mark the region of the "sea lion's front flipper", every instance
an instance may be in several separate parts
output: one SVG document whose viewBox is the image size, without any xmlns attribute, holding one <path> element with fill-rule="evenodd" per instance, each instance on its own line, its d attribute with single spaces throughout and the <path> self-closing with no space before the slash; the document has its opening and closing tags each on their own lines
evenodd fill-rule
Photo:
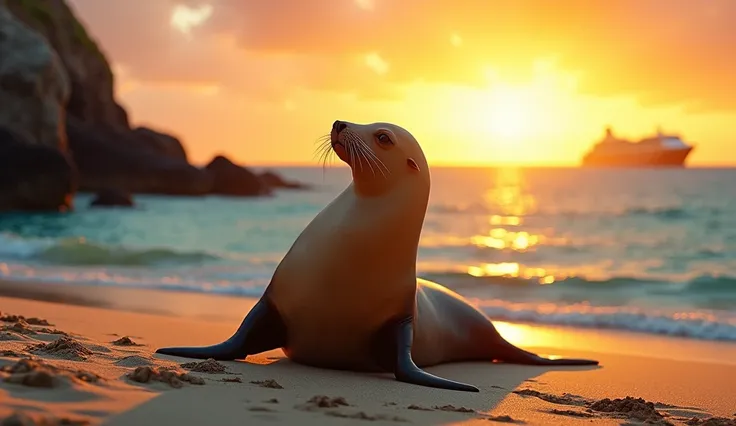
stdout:
<svg viewBox="0 0 736 426">
<path fill-rule="evenodd" d="M 392 322 L 379 332 L 376 339 L 376 356 L 378 364 L 393 372 L 397 380 L 408 383 L 437 388 L 462 391 L 479 392 L 479 389 L 471 385 L 442 378 L 431 374 L 424 371 L 415 364 L 411 355 L 411 350 L 413 339 L 413 317 L 408 317 L 398 321 Z"/>
<path fill-rule="evenodd" d="M 286 343 L 286 328 L 277 310 L 268 299 L 265 293 L 262 298 L 256 303 L 246 316 L 237 330 L 230 338 L 221 343 L 210 346 L 200 347 L 170 347 L 157 349 L 155 353 L 191 358 L 223 360 L 243 359 L 247 356 L 274 349 L 284 347 Z"/>
</svg>

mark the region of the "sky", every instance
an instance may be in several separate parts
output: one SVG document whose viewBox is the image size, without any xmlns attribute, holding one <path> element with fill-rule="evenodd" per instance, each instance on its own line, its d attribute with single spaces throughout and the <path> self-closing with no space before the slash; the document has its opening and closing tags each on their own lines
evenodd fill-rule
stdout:
<svg viewBox="0 0 736 426">
<path fill-rule="evenodd" d="M 315 153 L 317 139 L 328 132 L 335 119 L 359 123 L 386 121 L 405 127 L 418 139 L 431 165 L 504 165 L 570 166 L 579 164 L 582 155 L 610 124 L 617 136 L 634 139 L 653 134 L 659 127 L 697 145 L 687 163 L 696 166 L 736 165 L 736 31 L 736 2 L 729 0 L 314 0 L 68 0 L 113 65 L 117 100 L 127 108 L 132 122 L 172 133 L 183 141 L 192 162 L 203 164 L 219 153 L 245 165 L 317 164 Z"/>
</svg>

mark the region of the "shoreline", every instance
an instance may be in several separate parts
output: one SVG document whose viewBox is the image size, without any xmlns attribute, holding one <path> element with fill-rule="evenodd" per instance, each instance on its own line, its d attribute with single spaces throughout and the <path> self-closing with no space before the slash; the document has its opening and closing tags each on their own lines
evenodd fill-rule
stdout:
<svg viewBox="0 0 736 426">
<path fill-rule="evenodd" d="M 0 299 L 28 300 L 159 316 L 213 322 L 235 328 L 258 299 L 254 297 L 234 295 L 165 290 L 133 287 L 103 286 L 23 281 L 9 281 L 0 279 Z M 736 342 L 709 340 L 667 335 L 660 335 L 623 330 L 498 320 L 492 318 L 494 324 L 502 335 L 510 342 L 529 350 L 578 350 L 587 352 L 623 355 L 659 359 L 736 365 Z M 621 345 L 620 341 L 627 341 L 630 345 Z"/>
<path fill-rule="evenodd" d="M 253 297 L 154 289 L 18 281 L 8 281 L 0 279 L 0 299 L 28 300 L 74 306 L 94 308 L 210 322 L 236 327 L 258 299 Z M 594 353 L 634 356 L 658 359 L 736 365 L 736 342 L 695 339 L 686 337 L 650 334 L 624 330 L 580 327 L 499 320 L 491 319 L 500 333 L 510 342 L 529 350 L 576 350 Z M 620 345 L 621 340 L 631 343 L 624 346 Z"/>
<path fill-rule="evenodd" d="M 723 348 L 716 351 L 708 342 L 695 342 L 723 359 L 706 361 L 662 359 L 649 356 L 618 354 L 610 351 L 616 347 L 641 345 L 648 341 L 653 354 L 665 354 L 683 342 L 670 338 L 670 349 L 654 348 L 659 343 L 629 335 L 600 336 L 597 342 L 587 333 L 510 324 L 508 329 L 499 328 L 511 341 L 524 335 L 526 349 L 536 348 L 549 355 L 593 357 L 602 361 L 599 367 L 567 367 L 555 368 L 479 362 L 446 364 L 426 369 L 431 372 L 480 386 L 480 394 L 442 390 L 400 383 L 388 374 L 367 374 L 312 368 L 290 362 L 279 349 L 240 360 L 219 362 L 228 372 L 200 372 L 201 367 L 181 367 L 194 360 L 151 354 L 157 347 L 180 344 L 207 345 L 228 337 L 237 325 L 229 321 L 207 320 L 194 316 L 172 316 L 1 296 L 0 309 L 4 313 L 45 319 L 54 325 L 45 326 L 68 334 L 70 339 L 87 349 L 67 347 L 65 352 L 53 353 L 48 349 L 36 350 L 32 356 L 60 370 L 48 374 L 61 385 L 46 389 L 0 382 L 0 419 L 20 409 L 33 412 L 37 416 L 87 420 L 92 424 L 118 425 L 175 423 L 180 425 L 261 423 L 318 425 L 325 424 L 365 424 L 366 419 L 378 424 L 578 424 L 619 424 L 636 420 L 604 398 L 641 398 L 652 403 L 658 419 L 680 425 L 693 418 L 730 417 L 735 423 L 731 378 L 736 374 L 736 366 L 722 362 L 730 356 Z M 34 334 L 8 331 L 15 339 L 0 341 L 4 356 L 0 356 L 0 368 L 17 364 L 30 344 L 50 343 L 61 337 L 45 333 L 40 326 L 22 326 L 35 329 Z M 168 367 L 201 378 L 203 386 L 185 382 L 179 388 L 165 382 L 136 382 L 128 377 L 140 368 L 159 373 Z M 68 372 L 81 370 L 94 374 L 100 382 L 81 382 L 63 378 Z M 322 395 L 328 398 L 325 407 L 314 406 L 310 399 Z M 115 344 L 122 336 L 129 336 L 136 346 Z M 578 346 L 592 346 L 593 351 L 573 348 L 565 342 L 574 342 Z M 168 306 L 187 309 L 180 298 Z M 601 404 L 612 404 L 614 412 L 600 411 Z M 349 405 L 332 404 L 337 397 L 342 397 Z M 0 322 L 6 330 L 14 324 Z M 608 345 L 599 345 L 604 339 L 611 339 Z M 546 350 L 537 343 L 550 343 Z M 273 379 L 281 388 L 269 384 Z"/>
</svg>

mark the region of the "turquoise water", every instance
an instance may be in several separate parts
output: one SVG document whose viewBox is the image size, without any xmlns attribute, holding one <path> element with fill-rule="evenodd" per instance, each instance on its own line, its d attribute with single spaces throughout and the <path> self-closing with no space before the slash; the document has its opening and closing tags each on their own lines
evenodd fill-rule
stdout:
<svg viewBox="0 0 736 426">
<path fill-rule="evenodd" d="M 531 169 L 458 169 L 434 168 L 431 198 L 420 245 L 418 269 L 421 276 L 440 282 L 472 299 L 493 318 L 584 327 L 610 328 L 704 339 L 736 341 L 736 169 L 637 170 Z M 152 287 L 174 291 L 208 292 L 257 297 L 263 290 L 277 264 L 304 226 L 350 181 L 349 170 L 342 168 L 278 168 L 284 176 L 315 184 L 314 191 L 281 191 L 274 198 L 258 199 L 137 196 L 137 209 L 88 209 L 89 195 L 81 194 L 76 197 L 77 210 L 69 214 L 0 214 L 0 278 L 57 283 Z"/>
</svg>

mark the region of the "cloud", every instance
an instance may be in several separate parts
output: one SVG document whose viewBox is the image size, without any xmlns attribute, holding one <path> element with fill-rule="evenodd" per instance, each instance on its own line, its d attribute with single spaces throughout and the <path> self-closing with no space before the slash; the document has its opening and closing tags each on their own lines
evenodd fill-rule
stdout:
<svg viewBox="0 0 736 426">
<path fill-rule="evenodd" d="M 213 83 L 263 97 L 286 94 L 295 87 L 352 92 L 368 97 L 398 97 L 401 85 L 417 81 L 478 86 L 488 84 L 485 71 L 490 66 L 502 80 L 523 80 L 533 74 L 533 64 L 540 58 L 555 58 L 558 67 L 579 74 L 578 90 L 594 95 L 634 94 L 644 103 L 690 103 L 705 108 L 733 108 L 736 104 L 732 99 L 736 70 L 736 57 L 731 53 L 736 42 L 736 2 L 721 0 L 694 2 L 690 0 L 624 0 L 605 2 L 582 0 L 525 0 L 511 1 L 463 0 L 461 8 L 456 0 L 323 0 L 316 2 L 297 0 L 127 0 L 123 2 L 103 2 L 96 0 L 70 0 L 113 59 L 126 66 L 132 76 L 141 81 L 187 81 L 197 84 Z"/>
<path fill-rule="evenodd" d="M 204 23 L 211 16 L 213 9 L 212 5 L 210 4 L 201 5 L 196 7 L 191 7 L 181 4 L 177 4 L 174 8 L 169 21 L 170 25 L 185 34 L 189 34 L 192 28 L 196 27 Z"/>
</svg>

